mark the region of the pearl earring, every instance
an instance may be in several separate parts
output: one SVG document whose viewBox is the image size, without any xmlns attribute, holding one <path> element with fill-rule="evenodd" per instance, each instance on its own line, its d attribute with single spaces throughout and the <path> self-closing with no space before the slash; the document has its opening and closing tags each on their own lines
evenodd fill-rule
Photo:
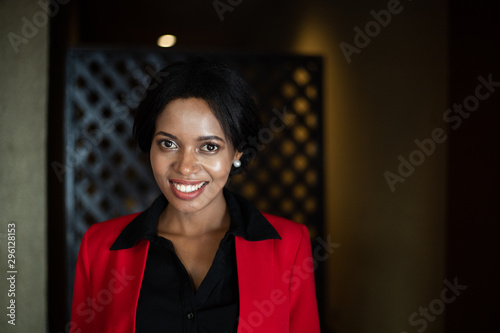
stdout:
<svg viewBox="0 0 500 333">
<path fill-rule="evenodd" d="M 241 165 L 241 161 L 239 160 L 235 160 L 233 163 L 234 167 L 239 168 Z"/>
</svg>

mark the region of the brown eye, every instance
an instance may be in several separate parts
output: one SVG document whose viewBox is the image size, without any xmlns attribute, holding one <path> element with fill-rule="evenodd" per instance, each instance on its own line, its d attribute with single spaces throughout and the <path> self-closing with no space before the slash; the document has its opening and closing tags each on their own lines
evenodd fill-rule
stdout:
<svg viewBox="0 0 500 333">
<path fill-rule="evenodd" d="M 172 141 L 168 140 L 161 140 L 159 143 L 162 148 L 169 149 L 173 149 L 177 148 L 176 144 Z"/>
<path fill-rule="evenodd" d="M 220 148 L 217 145 L 213 144 L 205 144 L 205 145 L 201 147 L 201 150 L 208 152 L 215 152 Z"/>
</svg>

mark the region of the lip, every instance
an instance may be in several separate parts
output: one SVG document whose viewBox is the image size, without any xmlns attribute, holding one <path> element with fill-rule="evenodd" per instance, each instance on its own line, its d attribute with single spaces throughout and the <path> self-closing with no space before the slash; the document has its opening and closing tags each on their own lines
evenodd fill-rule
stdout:
<svg viewBox="0 0 500 333">
<path fill-rule="evenodd" d="M 175 196 L 182 200 L 191 200 L 197 197 L 203 192 L 205 188 L 208 183 L 207 181 L 195 180 L 170 179 L 169 182 L 170 187 L 172 190 Z M 202 183 L 203 181 L 205 184 L 197 190 L 189 193 L 182 192 L 178 190 L 177 189 L 174 185 L 174 183 L 186 185 L 194 185 Z"/>
</svg>

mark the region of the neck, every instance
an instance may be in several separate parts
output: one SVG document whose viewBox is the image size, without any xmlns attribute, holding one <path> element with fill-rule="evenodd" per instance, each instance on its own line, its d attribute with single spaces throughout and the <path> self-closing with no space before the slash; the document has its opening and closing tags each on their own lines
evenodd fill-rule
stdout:
<svg viewBox="0 0 500 333">
<path fill-rule="evenodd" d="M 220 230 L 229 228 L 230 220 L 229 214 L 224 196 L 221 194 L 213 202 L 203 209 L 199 211 L 190 213 L 184 213 L 178 210 L 172 205 L 169 204 L 159 217 L 158 226 L 158 233 L 163 233 L 190 236 L 196 236 Z"/>
</svg>

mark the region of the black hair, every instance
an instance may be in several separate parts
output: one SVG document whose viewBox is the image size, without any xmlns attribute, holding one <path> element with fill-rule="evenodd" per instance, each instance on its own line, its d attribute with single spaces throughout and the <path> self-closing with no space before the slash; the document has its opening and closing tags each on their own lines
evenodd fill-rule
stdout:
<svg viewBox="0 0 500 333">
<path fill-rule="evenodd" d="M 238 168 L 232 167 L 230 174 L 238 173 L 246 167 L 255 155 L 255 149 L 250 149 L 249 138 L 257 136 L 260 125 L 257 106 L 245 81 L 233 70 L 221 63 L 203 58 L 193 58 L 183 62 L 173 63 L 161 70 L 156 80 L 152 80 L 145 97 L 139 105 L 136 111 L 133 133 L 140 149 L 145 153 L 149 153 L 154 135 L 157 118 L 163 111 L 168 103 L 176 99 L 197 98 L 203 99 L 208 105 L 218 120 L 225 135 L 236 149 L 243 154 L 240 159 L 242 165 Z"/>
</svg>

